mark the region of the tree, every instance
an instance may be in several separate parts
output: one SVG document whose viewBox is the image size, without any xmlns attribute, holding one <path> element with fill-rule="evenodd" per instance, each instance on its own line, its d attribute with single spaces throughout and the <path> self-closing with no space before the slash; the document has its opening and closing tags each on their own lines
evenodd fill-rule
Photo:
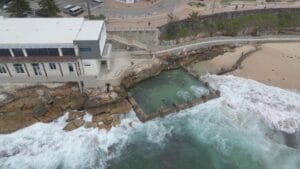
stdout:
<svg viewBox="0 0 300 169">
<path fill-rule="evenodd" d="M 11 16 L 16 17 L 23 17 L 27 15 L 27 13 L 31 11 L 30 4 L 25 0 L 12 0 L 10 6 L 9 4 L 8 12 L 9 12 Z"/>
<path fill-rule="evenodd" d="M 41 7 L 40 11 L 41 9 L 41 12 L 46 13 L 48 17 L 49 16 L 57 16 L 57 13 L 60 11 L 54 0 L 42 0 L 39 2 L 39 6 Z"/>
</svg>

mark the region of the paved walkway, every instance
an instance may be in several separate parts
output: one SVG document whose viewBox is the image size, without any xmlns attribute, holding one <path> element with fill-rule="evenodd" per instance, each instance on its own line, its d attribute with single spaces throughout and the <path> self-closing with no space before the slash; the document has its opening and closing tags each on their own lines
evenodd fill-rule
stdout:
<svg viewBox="0 0 300 169">
<path fill-rule="evenodd" d="M 155 15 L 163 13 L 169 13 L 171 12 L 183 3 L 184 0 L 160 0 L 157 2 L 152 4 L 145 2 L 146 3 L 140 2 L 139 1 L 136 7 L 134 4 L 130 5 L 127 4 L 125 7 L 121 8 L 120 9 L 120 5 L 125 5 L 116 2 L 112 2 L 115 0 L 105 0 L 104 3 L 104 7 L 93 11 L 96 14 L 104 14 L 104 15 L 109 17 L 110 18 L 128 18 L 145 17 L 153 15 Z M 143 3 L 142 6 L 139 6 L 139 3 Z"/>
<path fill-rule="evenodd" d="M 118 86 L 126 73 L 128 71 L 134 67 L 138 65 L 142 65 L 151 62 L 152 59 L 138 58 L 133 58 L 132 56 L 132 52 L 123 51 L 117 52 L 115 51 L 111 53 L 111 70 L 102 69 L 100 73 L 100 75 L 97 81 L 98 86 L 105 86 L 105 84 L 109 83 L 115 86 Z"/>
<path fill-rule="evenodd" d="M 233 11 L 238 11 L 249 10 L 269 8 L 296 8 L 300 7 L 300 1 L 288 3 L 269 3 L 265 5 L 258 5 L 255 3 L 250 3 L 243 5 L 238 5 L 238 7 L 236 10 L 236 5 L 231 5 L 223 6 L 218 4 L 214 10 L 212 8 L 212 4 L 210 3 L 205 7 L 195 8 L 197 7 L 192 7 L 188 5 L 188 1 L 183 2 L 173 10 L 167 10 L 163 13 L 156 14 L 150 13 L 152 14 L 147 14 L 147 12 L 144 12 L 145 15 L 143 16 L 136 15 L 136 17 L 122 17 L 124 18 L 110 16 L 108 20 L 108 28 L 113 29 L 138 29 L 155 28 L 163 25 L 168 23 L 168 14 L 172 12 L 178 19 L 183 19 L 187 18 L 192 11 L 196 11 L 203 15 L 209 15 L 213 13 L 219 13 Z"/>
<path fill-rule="evenodd" d="M 276 35 L 278 36 L 274 35 L 273 36 L 269 36 L 251 37 L 247 36 L 239 37 L 220 37 L 208 38 L 196 41 L 193 41 L 186 44 L 182 44 L 177 46 L 171 46 L 165 49 L 159 49 L 152 53 L 157 56 L 158 56 L 170 53 L 176 53 L 194 50 L 201 48 L 205 48 L 213 46 L 227 44 L 225 45 L 234 44 L 254 43 L 279 42 L 295 42 L 300 41 L 300 36 L 298 35 Z"/>
</svg>

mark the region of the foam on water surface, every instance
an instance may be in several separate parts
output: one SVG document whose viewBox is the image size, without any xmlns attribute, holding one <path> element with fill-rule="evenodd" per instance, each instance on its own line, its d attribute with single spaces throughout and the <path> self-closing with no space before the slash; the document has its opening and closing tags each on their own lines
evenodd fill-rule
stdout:
<svg viewBox="0 0 300 169">
<path fill-rule="evenodd" d="M 63 169 L 90 168 L 116 168 L 133 169 L 143 167 L 144 169 L 169 168 L 193 168 L 200 166 L 207 168 L 228 168 L 257 169 L 261 168 L 268 169 L 299 169 L 300 152 L 268 137 L 270 128 L 290 133 L 299 131 L 300 113 L 300 95 L 281 89 L 264 85 L 254 81 L 230 76 L 218 76 L 209 75 L 202 77 L 222 92 L 220 98 L 209 102 L 160 119 L 156 119 L 142 124 L 133 112 L 122 116 L 121 124 L 108 132 L 104 130 L 80 128 L 70 132 L 66 132 L 62 130 L 66 123 L 67 114 L 54 122 L 46 124 L 38 123 L 7 135 L 0 135 L 0 168 L 6 168 L 17 169 L 21 168 L 48 169 L 59 168 Z M 90 115 L 86 114 L 85 118 L 90 120 Z"/>
<path fill-rule="evenodd" d="M 293 133 L 299 131 L 300 121 L 300 95 L 277 87 L 273 87 L 262 84 L 252 80 L 247 80 L 242 78 L 238 78 L 233 76 L 222 76 L 208 75 L 201 78 L 210 82 L 217 88 L 221 91 L 222 97 L 224 103 L 233 108 L 235 112 L 240 113 L 255 113 L 258 117 L 262 117 L 265 122 L 271 127 L 288 133 Z"/>
</svg>

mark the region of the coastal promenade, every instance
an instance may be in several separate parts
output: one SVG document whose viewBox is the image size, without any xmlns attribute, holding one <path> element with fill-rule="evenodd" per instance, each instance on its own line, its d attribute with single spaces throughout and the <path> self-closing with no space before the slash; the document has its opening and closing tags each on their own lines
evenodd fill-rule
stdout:
<svg viewBox="0 0 300 169">
<path fill-rule="evenodd" d="M 271 35 L 269 36 L 263 36 L 255 37 L 249 36 L 229 37 L 225 37 L 223 36 L 219 37 L 207 38 L 193 41 L 172 46 L 167 46 L 164 48 L 157 49 L 153 51 L 152 50 L 152 54 L 156 56 L 160 56 L 168 54 L 173 54 L 195 50 L 201 48 L 205 48 L 218 45 L 234 45 L 238 44 L 257 43 L 262 43 L 283 42 L 296 42 L 300 41 L 300 35 Z"/>
</svg>

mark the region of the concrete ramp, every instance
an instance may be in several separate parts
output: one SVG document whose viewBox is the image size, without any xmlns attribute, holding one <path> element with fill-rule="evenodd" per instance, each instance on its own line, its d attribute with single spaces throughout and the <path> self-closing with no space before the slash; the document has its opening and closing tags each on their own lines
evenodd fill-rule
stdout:
<svg viewBox="0 0 300 169">
<path fill-rule="evenodd" d="M 109 40 L 113 40 L 123 44 L 131 46 L 135 46 L 136 47 L 147 51 L 149 50 L 147 45 L 139 41 L 132 39 L 130 39 L 116 35 L 112 34 L 108 34 L 108 38 Z"/>
</svg>

